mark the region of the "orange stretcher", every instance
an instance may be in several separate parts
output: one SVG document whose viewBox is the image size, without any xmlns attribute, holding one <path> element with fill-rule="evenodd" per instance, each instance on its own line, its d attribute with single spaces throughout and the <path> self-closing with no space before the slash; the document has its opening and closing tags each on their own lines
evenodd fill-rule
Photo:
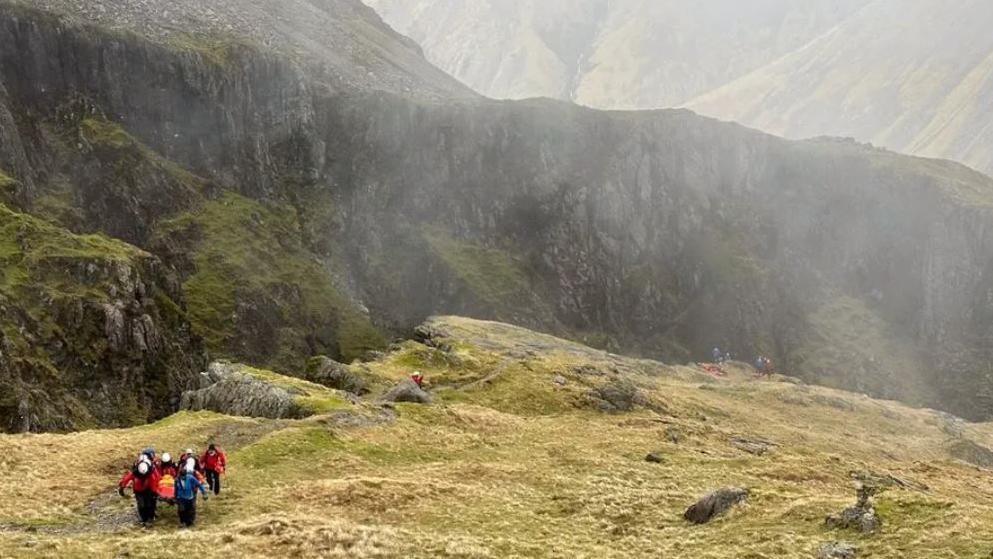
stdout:
<svg viewBox="0 0 993 559">
<path fill-rule="evenodd" d="M 713 376 L 718 377 L 728 377 L 727 372 L 723 370 L 720 366 L 712 363 L 697 363 L 704 371 Z"/>
<path fill-rule="evenodd" d="M 160 498 L 166 500 L 171 500 L 175 498 L 175 479 L 170 475 L 164 475 L 160 480 L 157 492 Z"/>
</svg>

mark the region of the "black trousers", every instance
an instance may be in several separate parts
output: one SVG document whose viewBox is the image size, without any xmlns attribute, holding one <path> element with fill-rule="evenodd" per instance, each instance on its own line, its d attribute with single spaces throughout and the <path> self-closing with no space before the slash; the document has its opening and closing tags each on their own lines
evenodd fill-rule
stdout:
<svg viewBox="0 0 993 559">
<path fill-rule="evenodd" d="M 135 493 L 136 504 L 139 517 L 142 523 L 147 523 L 153 521 L 156 515 L 158 496 L 153 490 Z"/>
<path fill-rule="evenodd" d="M 219 495 L 221 491 L 221 477 L 219 473 L 208 469 L 209 470 L 205 470 L 205 474 L 208 486 L 208 487 L 215 495 Z"/>
<path fill-rule="evenodd" d="M 187 527 L 193 526 L 196 520 L 196 498 L 189 500 L 181 499 L 177 500 L 177 508 L 180 522 Z"/>
</svg>

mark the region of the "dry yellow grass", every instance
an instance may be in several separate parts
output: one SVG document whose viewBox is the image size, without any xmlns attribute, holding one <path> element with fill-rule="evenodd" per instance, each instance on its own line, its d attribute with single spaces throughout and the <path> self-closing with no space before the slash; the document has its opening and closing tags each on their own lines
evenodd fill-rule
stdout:
<svg viewBox="0 0 993 559">
<path fill-rule="evenodd" d="M 323 416 L 293 423 L 240 419 L 207 414 L 182 414 L 155 425 L 135 429 L 61 435 L 0 437 L 0 463 L 6 475 L 0 485 L 0 556 L 172 557 L 176 552 L 215 552 L 242 557 L 641 557 L 752 558 L 813 557 L 821 541 L 852 540 L 866 557 L 988 557 L 993 549 L 993 475 L 947 455 L 949 421 L 934 413 L 827 389 L 753 380 L 742 367 L 730 379 L 715 381 L 690 368 L 669 368 L 577 349 L 572 344 L 491 328 L 488 324 L 448 319 L 458 326 L 449 352 L 409 344 L 382 362 L 365 366 L 367 373 L 396 379 L 412 365 L 426 371 L 439 399 L 431 406 L 399 405 L 397 422 L 343 430 Z M 137 449 L 147 444 L 179 450 L 188 441 L 201 447 L 211 437 L 228 447 L 232 465 L 225 495 L 209 502 L 195 531 L 180 531 L 170 513 L 148 531 L 123 523 L 131 503 L 113 494 L 116 477 Z M 881 533 L 869 536 L 826 530 L 823 518 L 854 502 L 852 471 L 870 470 L 926 485 L 927 489 L 891 489 L 876 499 L 884 524 Z M 620 414 L 604 414 L 589 406 L 583 395 L 611 377 L 590 372 L 614 367 L 632 377 L 655 405 Z M 731 484 L 751 489 L 750 503 L 711 524 L 693 527 L 680 518 L 684 508 L 707 491 Z M 734 435 L 765 439 L 778 444 L 771 453 L 755 457 L 729 445 Z M 991 442 L 990 425 L 964 426 L 964 436 L 984 446 Z M 662 465 L 645 462 L 645 453 L 657 450 L 665 456 Z M 679 444 L 669 441 L 672 429 L 683 434 Z M 552 381 L 558 374 L 566 379 L 564 387 Z"/>
</svg>

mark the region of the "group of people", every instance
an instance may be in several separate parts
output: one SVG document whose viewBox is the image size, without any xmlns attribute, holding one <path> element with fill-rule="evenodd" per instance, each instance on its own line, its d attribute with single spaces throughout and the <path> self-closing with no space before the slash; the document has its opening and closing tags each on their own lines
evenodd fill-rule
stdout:
<svg viewBox="0 0 993 559">
<path fill-rule="evenodd" d="M 213 442 L 201 456 L 192 449 L 186 449 L 176 461 L 168 452 L 157 455 L 154 448 L 146 448 L 139 455 L 128 472 L 120 479 L 118 492 L 123 498 L 126 488 L 131 487 L 135 497 L 139 520 L 147 525 L 156 519 L 159 501 L 176 506 L 180 522 L 185 527 L 192 527 L 196 519 L 197 492 L 207 501 L 209 491 L 219 496 L 221 489 L 221 477 L 227 469 L 227 457 Z"/>
<path fill-rule="evenodd" d="M 774 374 L 773 362 L 769 357 L 760 355 L 756 359 L 754 366 L 758 375 L 770 377 Z M 714 347 L 712 351 L 712 358 L 714 363 L 719 365 L 733 360 L 733 355 L 730 351 L 724 352 L 718 347 Z"/>
</svg>

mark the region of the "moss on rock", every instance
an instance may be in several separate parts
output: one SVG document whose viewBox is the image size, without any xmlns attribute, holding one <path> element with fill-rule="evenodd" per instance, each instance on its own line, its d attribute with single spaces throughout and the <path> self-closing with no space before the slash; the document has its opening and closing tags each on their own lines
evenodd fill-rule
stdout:
<svg viewBox="0 0 993 559">
<path fill-rule="evenodd" d="M 307 358 L 314 354 L 325 353 L 344 360 L 354 359 L 383 346 L 384 340 L 363 310 L 335 288 L 335 279 L 322 263 L 302 245 L 295 212 L 282 206 L 264 204 L 229 192 L 194 211 L 163 223 L 159 230 L 159 242 L 186 248 L 192 271 L 183 286 L 189 305 L 189 316 L 194 327 L 215 353 L 282 370 L 303 370 Z"/>
</svg>

